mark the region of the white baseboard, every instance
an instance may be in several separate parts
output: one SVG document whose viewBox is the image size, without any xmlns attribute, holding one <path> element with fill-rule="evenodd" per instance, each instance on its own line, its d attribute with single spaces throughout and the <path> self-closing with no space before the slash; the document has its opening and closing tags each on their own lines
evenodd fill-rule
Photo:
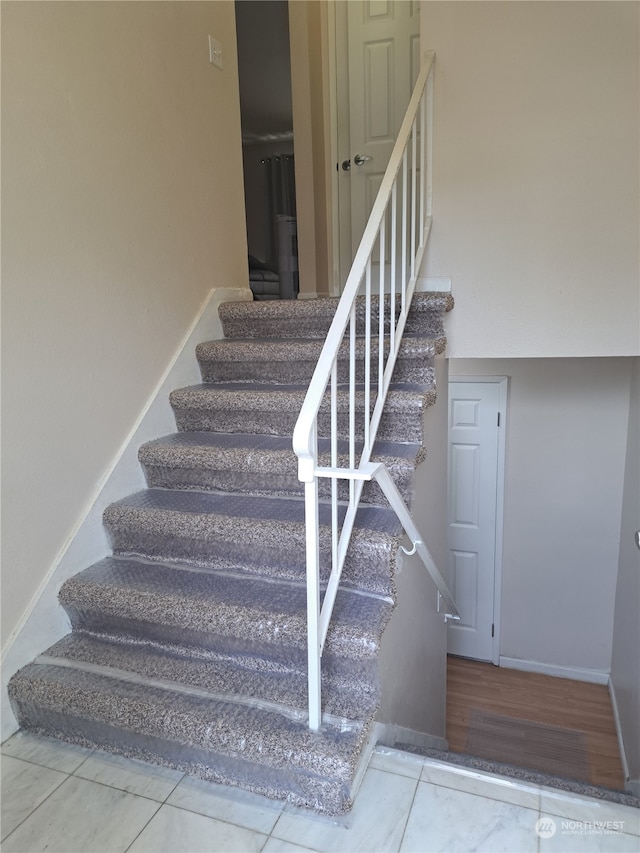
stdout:
<svg viewBox="0 0 640 853">
<path fill-rule="evenodd" d="M 17 626 L 9 638 L 2 655 L 1 700 L 1 727 L 0 740 L 4 740 L 16 731 L 18 726 L 9 703 L 6 685 L 13 674 L 69 632 L 69 623 L 63 608 L 58 604 L 57 595 L 63 582 L 109 553 L 109 546 L 102 522 L 103 511 L 112 502 L 145 487 L 143 472 L 137 458 L 138 449 L 144 442 L 175 431 L 175 422 L 169 402 L 169 393 L 176 388 L 201 382 L 195 354 L 195 345 L 205 340 L 220 339 L 223 335 L 218 313 L 219 304 L 229 301 L 251 301 L 253 297 L 249 288 L 218 288 L 210 291 L 181 343 L 173 355 L 164 373 L 118 451 L 101 477 L 65 543 L 58 553 Z"/>
<path fill-rule="evenodd" d="M 543 663 L 500 656 L 499 661 L 500 666 L 507 668 L 536 673 L 585 682 L 607 685 L 609 680 L 609 672 L 578 667 L 573 667 Z"/>
<path fill-rule="evenodd" d="M 297 300 L 306 300 L 315 299 L 319 298 L 319 294 L 316 292 L 306 292 L 302 293 L 298 293 Z"/>
</svg>

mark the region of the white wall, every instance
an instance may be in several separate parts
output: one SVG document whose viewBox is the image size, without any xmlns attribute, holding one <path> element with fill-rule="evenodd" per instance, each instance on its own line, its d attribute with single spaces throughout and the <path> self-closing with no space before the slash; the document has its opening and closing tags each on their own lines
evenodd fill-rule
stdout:
<svg viewBox="0 0 640 853">
<path fill-rule="evenodd" d="M 628 419 L 631 360 L 626 358 L 453 360 L 450 367 L 451 375 L 507 375 L 510 379 L 508 400 L 501 631 L 501 657 L 603 673 L 603 680 L 610 667 Z"/>
<path fill-rule="evenodd" d="M 232 2 L 170 2 L 116 3 L 36 2 L 2 4 L 3 434 L 2 638 L 4 644 L 62 549 L 97 486 L 212 287 L 247 287 L 247 276 L 234 11 Z M 208 33 L 223 42 L 224 71 L 208 63 Z"/>
<path fill-rule="evenodd" d="M 634 541 L 635 531 L 640 529 L 640 359 L 634 359 L 631 383 L 631 402 L 629 416 L 625 476 L 620 539 L 619 566 L 615 605 L 611 681 L 619 717 L 626 760 L 630 779 L 635 783 L 635 794 L 640 794 L 640 553 Z"/>
<path fill-rule="evenodd" d="M 447 326 L 451 358 L 557 356 L 638 355 L 640 346 L 638 241 L 639 237 L 639 2 L 473 2 L 422 2 L 421 7 L 421 49 L 435 49 L 434 225 L 423 276 L 451 276 L 457 305 Z"/>
</svg>

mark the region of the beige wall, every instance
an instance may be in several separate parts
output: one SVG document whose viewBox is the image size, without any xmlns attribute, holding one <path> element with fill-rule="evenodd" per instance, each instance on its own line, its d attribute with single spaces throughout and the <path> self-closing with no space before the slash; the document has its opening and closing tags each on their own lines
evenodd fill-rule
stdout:
<svg viewBox="0 0 640 853">
<path fill-rule="evenodd" d="M 639 84 L 638 52 L 640 3 L 633 2 L 422 2 L 421 7 L 421 49 L 436 49 L 434 167 L 434 223 L 424 276 L 451 276 L 457 305 L 448 325 L 449 351 L 452 358 L 559 356 L 635 355 L 640 349 L 638 240 L 639 234 L 638 150 Z"/>
<path fill-rule="evenodd" d="M 607 674 L 610 668 L 628 417 L 631 358 L 563 358 L 557 359 L 452 360 L 450 375 L 509 376 L 506 440 L 502 597 L 500 653 L 503 657 Z"/>
<path fill-rule="evenodd" d="M 117 451 L 212 286 L 247 286 L 234 6 L 228 2 L 6 3 L 2 5 L 2 169 L 3 549 L 2 642 L 15 627 L 91 497 L 97 483 Z M 208 33 L 223 42 L 224 71 L 208 63 Z"/>
<path fill-rule="evenodd" d="M 400 568 L 396 576 L 397 590 L 396 606 L 382 639 L 380 661 L 382 688 L 382 701 L 377 717 L 379 722 L 444 739 L 446 727 L 446 627 L 443 616 L 437 612 L 438 599 L 436 587 L 418 556 L 400 556 Z M 424 421 L 426 458 L 416 471 L 411 512 L 440 572 L 447 577 L 447 390 L 449 365 L 446 359 L 436 359 L 436 375 L 438 398 L 436 404 L 426 410 Z M 443 747 L 444 743 L 436 742 L 428 745 Z"/>
</svg>

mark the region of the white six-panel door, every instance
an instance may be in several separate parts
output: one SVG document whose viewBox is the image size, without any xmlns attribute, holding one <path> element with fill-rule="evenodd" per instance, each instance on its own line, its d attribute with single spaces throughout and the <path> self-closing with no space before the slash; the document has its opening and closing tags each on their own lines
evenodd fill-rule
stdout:
<svg viewBox="0 0 640 853">
<path fill-rule="evenodd" d="M 420 68 L 419 0 L 350 0 L 347 4 L 348 24 L 350 155 L 352 257 L 357 249 L 386 168 Z M 360 166 L 353 162 L 356 154 L 371 158 Z"/>
<path fill-rule="evenodd" d="M 449 583 L 461 616 L 460 622 L 448 623 L 448 653 L 489 661 L 496 659 L 494 638 L 499 614 L 495 612 L 497 539 L 499 523 L 500 452 L 503 446 L 499 435 L 505 424 L 498 424 L 501 411 L 503 384 L 499 382 L 466 382 L 451 380 L 449 386 L 449 499 L 448 503 Z"/>
</svg>

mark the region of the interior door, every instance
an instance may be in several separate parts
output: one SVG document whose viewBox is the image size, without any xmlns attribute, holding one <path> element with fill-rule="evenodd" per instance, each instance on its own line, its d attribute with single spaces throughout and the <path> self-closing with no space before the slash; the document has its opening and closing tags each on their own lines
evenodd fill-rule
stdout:
<svg viewBox="0 0 640 853">
<path fill-rule="evenodd" d="M 419 0 L 349 0 L 347 6 L 348 52 L 349 141 L 347 146 L 350 169 L 342 178 L 350 183 L 350 219 L 343 223 L 341 210 L 341 230 L 350 230 L 350 262 L 354 257 L 386 168 L 420 68 Z"/>
<path fill-rule="evenodd" d="M 488 661 L 494 660 L 494 632 L 498 614 L 494 612 L 496 585 L 496 552 L 498 539 L 499 471 L 500 432 L 501 387 L 499 382 L 469 382 L 449 381 L 449 502 L 448 509 L 449 583 L 461 616 L 460 622 L 448 622 L 448 652 L 470 658 Z"/>
</svg>

